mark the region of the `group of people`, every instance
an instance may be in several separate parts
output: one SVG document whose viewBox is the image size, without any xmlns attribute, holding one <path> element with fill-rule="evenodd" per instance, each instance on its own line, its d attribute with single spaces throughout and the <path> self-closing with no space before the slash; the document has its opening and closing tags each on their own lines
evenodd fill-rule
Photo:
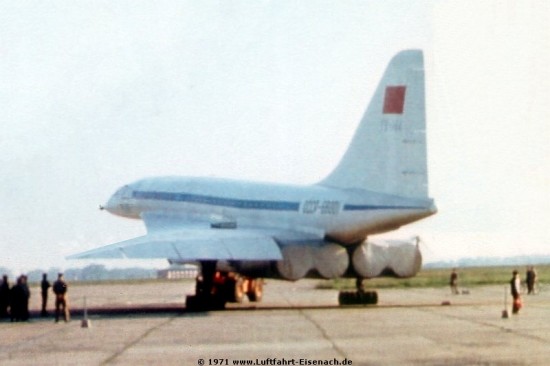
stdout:
<svg viewBox="0 0 550 366">
<path fill-rule="evenodd" d="M 512 279 L 510 280 L 511 294 L 513 299 L 512 314 L 518 314 L 523 305 L 521 297 L 521 280 L 518 271 L 514 270 Z M 535 287 L 537 279 L 537 275 L 535 270 L 533 266 L 528 266 L 526 274 L 527 295 L 535 294 Z"/>
<path fill-rule="evenodd" d="M 2 283 L 0 285 L 0 319 L 10 318 L 12 322 L 25 321 L 29 320 L 29 301 L 31 294 L 27 282 L 27 276 L 23 275 L 19 276 L 15 285 L 10 288 L 8 276 L 4 274 Z M 67 323 L 70 319 L 70 315 L 67 300 L 67 291 L 68 287 L 65 281 L 62 273 L 58 273 L 58 278 L 52 286 L 47 278 L 47 274 L 44 274 L 41 282 L 41 293 L 42 299 L 41 316 L 48 316 L 47 308 L 48 296 L 48 291 L 51 287 L 55 296 L 55 321 L 58 322 L 61 315 Z"/>
<path fill-rule="evenodd" d="M 523 305 L 521 297 L 521 280 L 518 271 L 514 269 L 512 278 L 510 281 L 510 291 L 513 299 L 512 308 L 512 314 L 518 314 Z M 527 294 L 535 294 L 535 287 L 537 280 L 537 274 L 535 270 L 534 266 L 528 266 L 526 274 L 526 278 Z M 454 294 L 459 294 L 458 287 L 458 275 L 456 269 L 453 269 L 450 278 L 450 282 L 451 292 Z"/>
<path fill-rule="evenodd" d="M 29 312 L 28 305 L 30 297 L 30 291 L 27 282 L 27 276 L 22 275 L 17 278 L 16 284 L 10 288 L 7 275 L 4 275 L 2 284 L 0 286 L 0 317 L 5 318 L 10 317 L 12 322 L 15 321 L 25 321 L 29 319 Z"/>
</svg>

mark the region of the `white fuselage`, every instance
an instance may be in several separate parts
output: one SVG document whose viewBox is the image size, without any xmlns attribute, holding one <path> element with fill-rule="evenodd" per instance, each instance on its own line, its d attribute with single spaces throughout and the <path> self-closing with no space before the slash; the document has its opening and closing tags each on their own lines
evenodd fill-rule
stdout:
<svg viewBox="0 0 550 366">
<path fill-rule="evenodd" d="M 183 217 L 190 221 L 208 221 L 212 224 L 228 224 L 240 227 L 270 228 L 285 231 L 309 232 L 342 244 L 353 244 L 362 241 L 369 235 L 394 230 L 403 225 L 422 219 L 435 213 L 436 209 L 431 199 L 413 199 L 371 192 L 358 189 L 337 189 L 319 185 L 301 186 L 261 183 L 211 178 L 159 177 L 141 180 L 123 187 L 112 196 L 105 207 L 111 213 L 126 217 L 139 219 L 148 213 L 162 213 L 162 215 Z M 284 235 L 274 238 L 281 243 L 285 243 Z"/>
<path fill-rule="evenodd" d="M 421 265 L 421 257 L 418 245 L 378 246 L 366 241 L 367 236 L 393 230 L 436 213 L 435 205 L 428 195 L 428 178 L 423 53 L 419 50 L 403 50 L 391 59 L 344 155 L 332 171 L 319 183 L 307 186 L 260 183 L 212 178 L 162 177 L 144 179 L 122 187 L 111 198 L 105 208 L 113 214 L 143 220 L 147 230 L 146 235 L 77 254 L 71 258 L 166 258 L 172 263 L 200 262 L 208 276 L 213 276 L 214 267 L 252 277 L 271 277 L 295 280 L 309 276 L 332 278 L 347 276 L 369 279 L 391 271 L 399 277 L 410 277 L 417 273 Z"/>
</svg>

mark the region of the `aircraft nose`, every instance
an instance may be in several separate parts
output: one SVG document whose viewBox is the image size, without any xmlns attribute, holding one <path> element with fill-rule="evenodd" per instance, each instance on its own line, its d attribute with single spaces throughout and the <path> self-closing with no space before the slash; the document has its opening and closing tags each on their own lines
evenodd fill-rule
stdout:
<svg viewBox="0 0 550 366">
<path fill-rule="evenodd" d="M 125 210 L 123 207 L 127 200 L 130 199 L 132 193 L 132 189 L 127 185 L 120 188 L 113 194 L 105 205 L 100 205 L 100 210 L 105 210 L 115 215 L 125 215 Z"/>
<path fill-rule="evenodd" d="M 116 198 L 116 195 L 113 195 L 108 201 L 106 204 L 102 205 L 99 206 L 100 210 L 105 210 L 111 213 L 115 214 L 119 205 L 119 201 L 117 196 Z"/>
</svg>

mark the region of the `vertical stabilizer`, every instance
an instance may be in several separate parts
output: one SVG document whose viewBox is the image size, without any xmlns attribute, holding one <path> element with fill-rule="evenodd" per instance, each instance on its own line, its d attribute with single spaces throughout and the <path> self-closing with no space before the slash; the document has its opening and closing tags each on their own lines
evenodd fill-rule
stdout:
<svg viewBox="0 0 550 366">
<path fill-rule="evenodd" d="M 390 62 L 344 156 L 332 173 L 319 184 L 333 187 L 361 189 L 406 197 L 427 198 L 427 170 L 424 67 L 422 50 L 406 50 L 397 54 Z"/>
</svg>

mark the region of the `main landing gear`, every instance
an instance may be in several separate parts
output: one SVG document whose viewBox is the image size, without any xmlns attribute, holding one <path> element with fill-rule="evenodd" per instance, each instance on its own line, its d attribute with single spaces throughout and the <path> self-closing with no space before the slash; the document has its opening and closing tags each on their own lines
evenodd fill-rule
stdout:
<svg viewBox="0 0 550 366">
<path fill-rule="evenodd" d="M 233 272 L 226 272 L 216 271 L 216 261 L 204 261 L 200 263 L 201 265 L 201 275 L 197 277 L 195 295 L 188 295 L 186 299 L 186 309 L 193 311 L 197 311 L 220 310 L 224 309 L 227 302 L 231 302 L 242 303 L 246 295 L 251 302 L 260 302 L 263 296 L 263 280 L 258 278 L 251 278 L 245 277 Z"/>
<path fill-rule="evenodd" d="M 356 291 L 340 291 L 338 300 L 340 305 L 373 305 L 377 304 L 378 300 L 378 296 L 376 291 L 364 291 L 363 278 L 356 278 Z"/>
</svg>

